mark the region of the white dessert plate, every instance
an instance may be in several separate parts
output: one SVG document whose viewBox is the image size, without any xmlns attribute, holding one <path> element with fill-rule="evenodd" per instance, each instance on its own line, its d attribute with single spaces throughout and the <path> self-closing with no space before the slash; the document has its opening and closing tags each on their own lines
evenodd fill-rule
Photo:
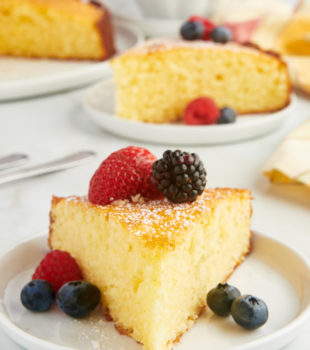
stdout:
<svg viewBox="0 0 310 350">
<path fill-rule="evenodd" d="M 100 79 L 111 73 L 108 60 L 100 62 L 88 61 L 52 60 L 53 59 L 35 59 L 0 57 L 0 101 L 13 99 L 30 97 L 81 86 Z M 115 29 L 116 48 L 119 53 L 124 51 L 141 42 L 144 38 L 142 31 L 133 26 L 116 24 Z"/>
<path fill-rule="evenodd" d="M 179 344 L 175 345 L 175 350 L 203 350 L 207 349 L 228 350 L 274 350 L 282 348 L 296 337 L 310 317 L 310 263 L 296 251 L 275 240 L 254 232 L 253 249 L 250 255 L 233 274 L 228 282 L 238 287 L 245 294 L 252 294 L 261 298 L 267 303 L 269 310 L 269 319 L 264 326 L 255 331 L 246 331 L 233 322 L 232 317 L 222 318 L 213 315 L 209 312 L 204 313 L 198 320 L 194 327 L 183 336 Z M 126 336 L 119 334 L 115 329 L 112 322 L 105 321 L 99 308 L 88 318 L 81 320 L 75 320 L 64 314 L 54 305 L 52 309 L 45 313 L 33 313 L 25 309 L 20 302 L 20 292 L 24 284 L 28 282 L 35 267 L 48 250 L 47 245 L 47 236 L 44 235 L 22 242 L 0 258 L 0 324 L 5 332 L 20 345 L 30 350 L 67 350 L 71 349 L 96 350 L 142 350 L 142 347 Z"/>
<path fill-rule="evenodd" d="M 238 117 L 236 123 L 223 125 L 191 126 L 180 124 L 156 124 L 132 121 L 120 118 L 114 115 L 115 107 L 115 87 L 112 80 L 108 79 L 98 83 L 87 89 L 83 99 L 83 105 L 90 118 L 100 127 L 114 134 L 127 138 L 144 142 L 163 144 L 191 145 L 214 144 L 240 141 L 257 137 L 277 129 L 291 115 L 294 108 L 296 97 L 292 95 L 291 103 L 283 109 L 274 113 L 246 115 Z"/>
</svg>

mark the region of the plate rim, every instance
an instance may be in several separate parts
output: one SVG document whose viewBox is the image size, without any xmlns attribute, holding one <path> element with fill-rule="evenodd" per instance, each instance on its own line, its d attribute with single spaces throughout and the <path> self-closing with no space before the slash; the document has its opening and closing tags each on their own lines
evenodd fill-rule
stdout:
<svg viewBox="0 0 310 350">
<path fill-rule="evenodd" d="M 283 334 L 287 335 L 289 333 L 291 341 L 295 338 L 305 325 L 307 320 L 310 319 L 310 301 L 305 308 L 292 320 L 284 326 L 269 334 L 241 345 L 234 346 L 231 350 L 249 350 L 253 347 L 266 345 L 281 338 Z M 12 322 L 8 315 L 6 317 L 5 313 L 0 310 L 0 325 L 2 329 L 8 337 L 20 345 L 19 340 L 23 339 L 32 343 L 37 346 L 41 346 L 47 349 L 52 345 L 54 350 L 75 350 L 74 348 L 57 344 L 51 342 L 37 337 L 25 331 Z M 270 241 L 285 248 L 292 252 L 307 269 L 310 279 L 310 259 L 297 249 L 291 246 L 285 241 L 280 240 L 261 233 L 258 231 L 253 229 L 254 243 L 257 238 Z M 37 240 L 47 239 L 48 235 L 48 230 L 44 230 L 36 234 L 26 237 L 20 241 L 14 243 L 0 255 L 0 262 L 11 254 L 16 249 L 25 244 L 28 244 Z M 286 341 L 284 345 L 289 344 Z M 1 302 L 4 304 L 2 299 Z"/>
<path fill-rule="evenodd" d="M 96 79 L 94 75 L 100 73 L 107 75 L 111 74 L 109 63 L 110 59 L 102 61 L 80 61 L 83 62 L 89 62 L 94 64 L 87 67 L 86 72 L 79 67 L 74 68 L 68 71 L 64 71 L 56 74 L 47 74 L 43 76 L 40 76 L 29 79 L 24 79 L 8 81 L 0 81 L 0 90 L 1 94 L 0 98 L 0 102 L 8 101 L 38 96 L 45 94 L 57 92 L 78 87 L 98 80 L 100 77 Z M 135 35 L 136 39 L 135 46 L 143 42 L 145 38 L 143 31 L 135 25 L 130 23 L 120 23 L 112 21 L 115 28 L 115 33 L 119 30 L 125 30 Z M 26 59 L 22 57 L 11 57 L 13 58 Z M 55 83 L 62 86 L 55 87 Z M 44 86 L 44 91 L 39 90 Z M 0 59 L 4 57 L 3 55 Z"/>
<path fill-rule="evenodd" d="M 114 114 L 97 109 L 90 100 L 96 96 L 100 90 L 105 92 L 113 88 L 115 92 L 115 85 L 112 76 L 101 80 L 86 89 L 82 97 L 82 105 L 84 110 L 92 121 L 100 128 L 105 130 L 112 134 L 140 141 L 161 144 L 165 143 L 169 144 L 206 145 L 245 141 L 251 139 L 259 137 L 273 131 L 288 119 L 297 105 L 297 96 L 293 93 L 290 94 L 290 103 L 282 109 L 270 113 L 244 114 L 239 118 L 256 118 L 250 123 L 237 123 L 217 125 L 192 125 L 161 123 L 149 123 L 130 120 L 118 117 Z M 113 124 L 120 126 L 125 129 L 137 127 L 149 132 L 157 133 L 161 131 L 168 132 L 178 132 L 191 131 L 201 138 L 203 133 L 206 141 L 197 141 L 193 135 L 193 141 L 185 141 L 180 140 L 176 141 L 148 139 L 138 134 L 136 138 L 133 136 L 125 136 L 123 132 L 118 132 L 119 128 L 111 127 L 111 123 L 108 122 L 108 118 L 114 118 Z M 259 127 L 263 127 L 268 124 L 268 130 L 263 132 L 256 132 L 254 136 L 242 136 L 238 138 L 224 140 L 221 135 L 219 141 L 210 141 L 207 136 L 208 132 L 217 132 L 221 133 L 230 131 L 233 133 L 243 132 L 249 128 L 253 130 Z M 101 117 L 103 121 L 98 121 Z"/>
</svg>

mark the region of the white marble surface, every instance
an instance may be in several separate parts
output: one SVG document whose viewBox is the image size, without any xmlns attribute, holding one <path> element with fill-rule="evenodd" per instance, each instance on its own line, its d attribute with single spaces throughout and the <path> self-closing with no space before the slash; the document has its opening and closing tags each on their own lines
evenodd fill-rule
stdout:
<svg viewBox="0 0 310 350">
<path fill-rule="evenodd" d="M 24 238 L 39 232 L 47 232 L 48 224 L 48 213 L 52 194 L 60 195 L 83 194 L 87 192 L 89 179 L 101 160 L 114 150 L 134 143 L 129 140 L 116 138 L 99 130 L 89 120 L 81 108 L 80 99 L 83 89 L 34 99 L 0 104 L 0 156 L 14 152 L 25 152 L 30 155 L 33 163 L 44 161 L 67 154 L 73 151 L 84 149 L 93 149 L 99 156 L 86 165 L 74 169 L 0 186 L 0 253 Z M 262 167 L 275 148 L 287 133 L 298 124 L 310 117 L 310 101 L 299 95 L 297 109 L 287 122 L 277 131 L 266 136 L 246 142 L 208 147 L 187 147 L 188 150 L 199 153 L 205 163 L 208 173 L 208 186 L 243 187 L 248 188 L 252 191 L 254 198 L 253 228 L 263 233 L 284 241 L 290 245 L 296 247 L 310 258 L 310 190 L 297 186 L 272 186 L 261 174 Z M 310 323 L 297 339 L 284 349 L 289 350 L 305 350 L 310 348 Z M 11 350 L 21 349 L 0 330 L 0 349 Z M 136 143 L 146 147 L 159 156 L 168 147 Z"/>
</svg>

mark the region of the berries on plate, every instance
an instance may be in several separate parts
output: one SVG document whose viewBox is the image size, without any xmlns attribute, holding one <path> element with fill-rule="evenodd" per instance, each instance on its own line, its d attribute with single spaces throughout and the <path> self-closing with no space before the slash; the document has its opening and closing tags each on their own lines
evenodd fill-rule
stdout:
<svg viewBox="0 0 310 350">
<path fill-rule="evenodd" d="M 89 201 L 94 204 L 103 205 L 108 204 L 116 200 L 120 200 L 129 199 L 135 195 L 140 194 L 148 199 L 153 199 L 157 198 L 161 195 L 152 184 L 150 179 L 151 177 L 152 165 L 156 158 L 153 154 L 144 148 L 129 146 L 129 147 L 116 151 L 103 161 L 90 180 L 88 195 Z"/>
<path fill-rule="evenodd" d="M 190 125 L 208 125 L 215 124 L 220 116 L 220 111 L 213 99 L 206 97 L 199 97 L 188 104 L 184 111 L 183 118 L 185 124 Z"/>
<path fill-rule="evenodd" d="M 77 318 L 83 318 L 87 316 L 96 308 L 100 301 L 100 297 L 101 295 L 100 291 L 96 286 L 89 282 L 80 280 L 81 281 L 75 281 L 69 282 L 62 286 L 58 292 L 56 298 L 56 302 L 60 309 L 67 314 L 72 317 Z"/>
<path fill-rule="evenodd" d="M 265 324 L 268 318 L 268 309 L 264 301 L 254 296 L 250 295 L 243 295 L 234 300 L 231 307 L 231 312 L 232 316 L 236 323 L 245 328 L 249 330 L 253 330 L 258 328 L 264 324 Z"/>
<path fill-rule="evenodd" d="M 37 312 L 44 312 L 50 309 L 55 299 L 55 291 L 52 285 L 48 282 L 44 280 L 40 279 L 36 279 L 29 282 L 24 286 L 21 292 L 21 301 L 25 308 L 32 311 Z"/>
<path fill-rule="evenodd" d="M 202 39 L 204 35 L 205 31 L 205 28 L 202 22 L 200 21 L 186 21 L 181 27 L 180 31 L 181 37 L 185 40 L 195 40 Z"/>
<path fill-rule="evenodd" d="M 210 309 L 216 314 L 223 317 L 229 315 L 232 303 L 235 299 L 241 295 L 240 291 L 235 287 L 226 283 L 224 284 L 218 284 L 217 287 L 210 290 L 207 296 L 207 303 Z"/>
<path fill-rule="evenodd" d="M 211 40 L 218 43 L 226 43 L 232 40 L 232 33 L 230 29 L 226 27 L 222 26 L 218 26 L 211 31 L 210 36 Z"/>
<path fill-rule="evenodd" d="M 235 110 L 229 107 L 225 107 L 220 110 L 220 116 L 217 121 L 217 124 L 224 124 L 233 123 L 236 121 L 237 113 Z"/>
<path fill-rule="evenodd" d="M 45 256 L 37 267 L 32 277 L 33 280 L 42 279 L 49 282 L 53 286 L 56 293 L 62 285 L 70 281 L 82 279 L 82 274 L 80 269 L 74 258 L 67 252 L 62 251 L 58 250 L 53 250 Z"/>
<path fill-rule="evenodd" d="M 191 202 L 197 199 L 197 198 L 203 191 L 206 184 L 206 171 L 202 162 L 199 158 L 197 154 L 193 153 L 183 152 L 179 150 L 174 151 L 168 150 L 164 152 L 163 157 L 153 164 L 152 181 L 159 191 L 172 202 L 176 203 Z"/>
<path fill-rule="evenodd" d="M 195 16 L 191 16 L 188 21 L 190 22 L 194 22 L 194 21 L 203 23 L 204 29 L 204 34 L 203 32 L 202 40 L 209 40 L 211 32 L 216 26 L 213 22 L 206 18 L 202 16 L 194 15 Z"/>
</svg>

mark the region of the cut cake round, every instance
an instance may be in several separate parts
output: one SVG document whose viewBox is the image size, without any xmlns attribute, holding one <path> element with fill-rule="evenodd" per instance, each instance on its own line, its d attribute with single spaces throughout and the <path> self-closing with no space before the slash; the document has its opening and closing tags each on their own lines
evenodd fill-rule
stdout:
<svg viewBox="0 0 310 350">
<path fill-rule="evenodd" d="M 263 51 L 253 46 L 247 46 L 234 43 L 220 44 L 204 41 L 188 41 L 168 39 L 152 39 L 143 44 L 128 51 L 112 60 L 116 90 L 116 114 L 120 117 L 131 120 L 156 123 L 166 123 L 176 121 L 180 119 L 187 104 L 194 99 L 203 96 L 212 97 L 220 108 L 228 106 L 235 109 L 239 114 L 272 112 L 283 108 L 289 104 L 291 87 L 286 64 L 275 54 Z"/>
</svg>

